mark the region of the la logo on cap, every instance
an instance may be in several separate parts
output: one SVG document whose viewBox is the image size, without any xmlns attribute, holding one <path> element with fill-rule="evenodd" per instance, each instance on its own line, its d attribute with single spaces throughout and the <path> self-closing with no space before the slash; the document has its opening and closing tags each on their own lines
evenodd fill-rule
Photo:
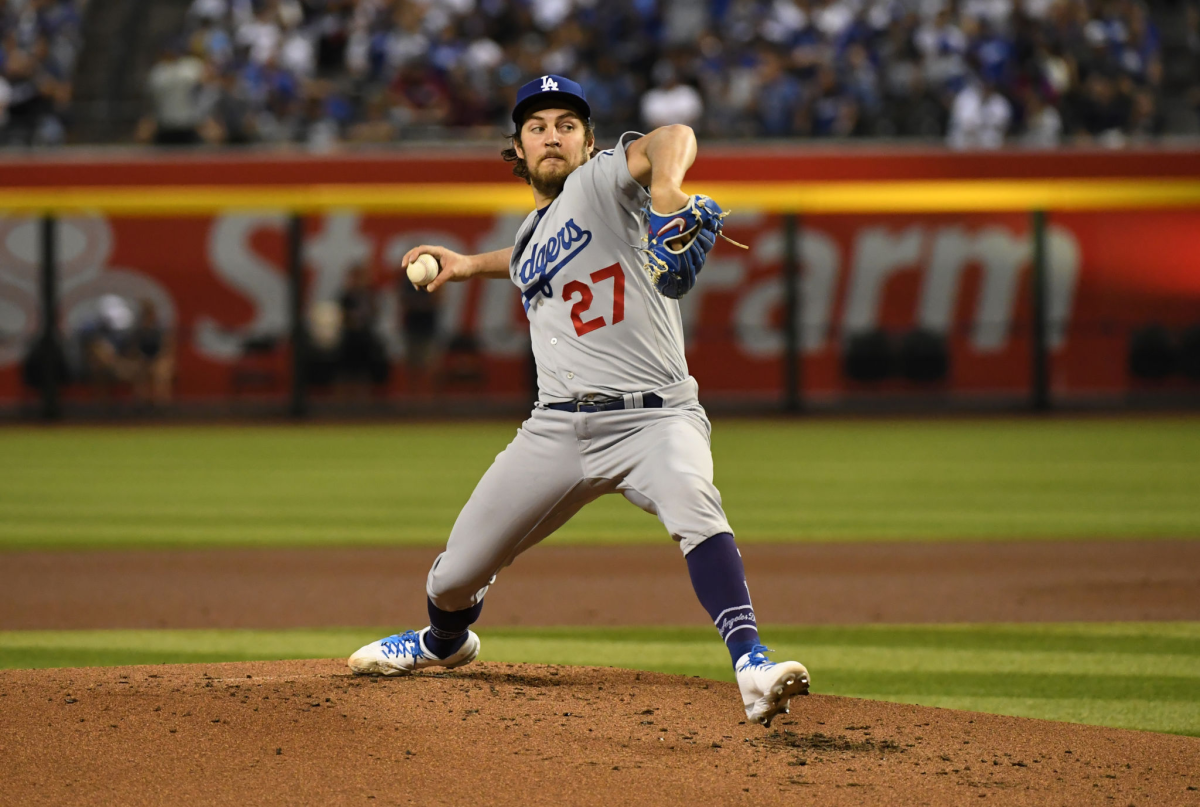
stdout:
<svg viewBox="0 0 1200 807">
<path fill-rule="evenodd" d="M 541 91 L 558 91 L 558 84 L 551 76 L 547 75 L 542 77 Z"/>
</svg>

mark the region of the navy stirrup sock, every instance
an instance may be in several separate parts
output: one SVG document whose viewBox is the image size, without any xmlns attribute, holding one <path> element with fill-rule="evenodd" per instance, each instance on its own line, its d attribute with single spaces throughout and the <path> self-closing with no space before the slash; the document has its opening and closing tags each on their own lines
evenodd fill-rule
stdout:
<svg viewBox="0 0 1200 807">
<path fill-rule="evenodd" d="M 430 629 L 425 635 L 423 641 L 428 650 L 439 658 L 444 659 L 459 650 L 466 640 L 468 628 L 479 618 L 483 605 L 482 599 L 471 608 L 457 611 L 446 611 L 439 608 L 427 597 L 427 605 L 430 622 Z"/>
<path fill-rule="evenodd" d="M 760 642 L 741 557 L 732 534 L 722 533 L 709 538 L 690 551 L 686 557 L 690 576 L 696 595 L 713 620 L 729 651 L 734 664 Z"/>
</svg>

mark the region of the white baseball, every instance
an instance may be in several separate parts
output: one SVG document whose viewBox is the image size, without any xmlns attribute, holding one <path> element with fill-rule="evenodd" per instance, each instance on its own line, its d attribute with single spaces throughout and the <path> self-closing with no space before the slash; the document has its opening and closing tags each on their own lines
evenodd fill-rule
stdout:
<svg viewBox="0 0 1200 807">
<path fill-rule="evenodd" d="M 407 266 L 407 276 L 414 285 L 421 286 L 427 285 L 437 276 L 439 269 L 437 261 L 433 256 L 427 253 L 422 253 Z"/>
</svg>

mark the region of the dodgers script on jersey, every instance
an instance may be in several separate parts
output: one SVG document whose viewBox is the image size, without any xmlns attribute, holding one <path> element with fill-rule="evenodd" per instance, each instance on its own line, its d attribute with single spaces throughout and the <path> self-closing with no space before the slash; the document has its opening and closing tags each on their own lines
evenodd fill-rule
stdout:
<svg viewBox="0 0 1200 807">
<path fill-rule="evenodd" d="M 645 207 L 649 206 L 649 193 L 630 175 L 624 150 L 642 134 L 631 132 L 623 135 L 614 149 L 599 153 L 570 174 L 560 195 L 544 209 L 531 213 L 519 230 L 510 265 L 510 276 L 520 289 L 529 322 L 538 375 L 540 404 L 614 396 L 659 388 L 688 378 L 679 302 L 663 296 L 654 288 L 637 247 L 646 231 Z"/>
</svg>

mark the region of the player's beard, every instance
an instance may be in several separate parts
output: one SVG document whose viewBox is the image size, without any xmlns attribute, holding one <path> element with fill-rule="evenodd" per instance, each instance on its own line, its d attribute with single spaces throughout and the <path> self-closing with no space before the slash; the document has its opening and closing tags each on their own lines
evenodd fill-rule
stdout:
<svg viewBox="0 0 1200 807">
<path fill-rule="evenodd" d="M 578 164 L 569 164 L 567 155 L 560 152 L 556 152 L 544 156 L 535 169 L 529 171 L 532 185 L 541 196 L 548 199 L 553 199 L 560 195 L 571 172 L 581 165 L 586 157 L 581 158 Z M 561 160 L 546 165 L 546 159 L 551 156 L 557 156 Z"/>
</svg>

